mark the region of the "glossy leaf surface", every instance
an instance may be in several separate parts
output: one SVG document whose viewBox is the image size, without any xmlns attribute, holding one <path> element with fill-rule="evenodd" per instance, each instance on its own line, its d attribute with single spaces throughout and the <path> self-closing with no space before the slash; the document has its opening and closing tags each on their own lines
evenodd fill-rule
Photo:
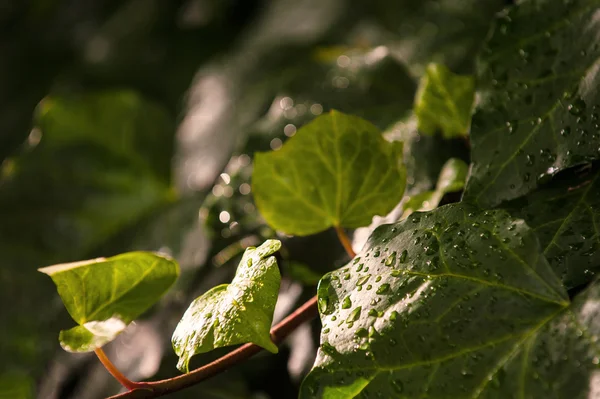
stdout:
<svg viewBox="0 0 600 399">
<path fill-rule="evenodd" d="M 470 123 L 475 91 L 475 82 L 472 76 L 457 75 L 441 64 L 429 64 L 424 75 L 421 79 L 420 85 L 415 100 L 414 111 L 418 119 L 418 127 L 421 132 L 432 135 L 439 131 L 447 138 L 459 137 L 467 135 Z"/>
<path fill-rule="evenodd" d="M 468 205 L 456 204 L 442 207 L 432 212 L 414 214 L 404 221 L 376 229 L 362 252 L 350 264 L 324 277 L 319 284 L 319 304 L 323 326 L 320 348 L 315 366 L 303 384 L 301 397 L 336 399 L 378 397 L 470 398 L 489 397 L 510 397 L 521 390 L 540 392 L 540 384 L 553 384 L 551 389 L 573 389 L 583 397 L 588 391 L 591 374 L 597 354 L 591 338 L 581 338 L 579 320 L 587 328 L 596 329 L 600 326 L 588 315 L 599 310 L 585 297 L 570 309 L 566 293 L 542 254 L 535 233 L 521 220 L 512 218 L 504 211 L 480 211 Z M 589 291 L 592 298 L 599 296 L 598 288 Z M 554 380 L 554 373 L 564 373 L 564 379 Z M 579 362 L 583 365 L 581 372 L 573 366 Z"/>
<path fill-rule="evenodd" d="M 180 271 L 175 261 L 158 254 L 146 252 L 132 252 L 113 257 L 51 266 L 38 270 L 50 276 L 56 285 L 59 294 L 70 315 L 80 325 L 69 330 L 63 330 L 60 334 L 61 347 L 71 352 L 89 352 L 109 342 L 125 329 L 127 325 L 154 304 L 168 289 L 175 281 Z"/>
<path fill-rule="evenodd" d="M 559 171 L 600 157 L 600 127 L 598 116 L 600 101 L 598 90 L 600 76 L 597 72 L 600 49 L 598 42 L 600 27 L 596 12 L 600 4 L 599 0 L 582 0 L 563 2 L 545 0 L 520 2 L 497 17 L 493 34 L 487 42 L 481 58 L 478 78 L 482 86 L 480 106 L 473 119 L 471 131 L 473 166 L 465 197 L 483 207 L 491 207 L 529 192 L 538 185 L 538 181 Z"/>
<path fill-rule="evenodd" d="M 548 185 L 526 196 L 510 202 L 505 207 L 513 216 L 523 218 L 538 236 L 545 256 L 557 274 L 562 280 L 568 290 L 589 282 L 600 269 L 600 180 L 597 166 L 594 170 L 570 171 L 559 175 Z"/>
<path fill-rule="evenodd" d="M 250 247 L 246 249 L 231 284 L 223 284 L 215 287 L 193 301 L 181 319 L 172 337 L 173 348 L 179 357 L 178 369 L 187 373 L 190 358 L 196 354 L 207 352 L 216 348 L 250 342 L 260 346 L 274 353 L 278 353 L 278 347 L 270 340 L 270 331 L 281 278 L 276 259 L 272 255 L 281 248 L 281 243 L 276 240 L 268 240 L 257 248 Z"/>
<path fill-rule="evenodd" d="M 262 215 L 271 226 L 288 234 L 301 235 L 313 234 L 333 226 L 353 228 L 368 225 L 374 215 L 383 215 L 390 211 L 400 200 L 404 191 L 406 175 L 402 160 L 402 142 L 386 142 L 377 128 L 367 121 L 335 111 L 319 117 L 302 128 L 277 151 L 256 154 L 252 182 L 252 187 L 256 204 Z"/>
</svg>

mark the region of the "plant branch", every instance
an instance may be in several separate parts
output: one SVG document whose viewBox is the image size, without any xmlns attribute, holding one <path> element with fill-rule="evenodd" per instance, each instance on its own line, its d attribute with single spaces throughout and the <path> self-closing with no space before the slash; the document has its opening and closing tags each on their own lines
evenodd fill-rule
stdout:
<svg viewBox="0 0 600 399">
<path fill-rule="evenodd" d="M 130 380 L 116 368 L 116 367 L 108 358 L 105 353 L 101 348 L 94 349 L 94 351 L 100 361 L 109 373 L 122 385 L 129 390 L 140 389 L 150 389 L 147 383 L 143 383 L 135 382 Z"/>
<path fill-rule="evenodd" d="M 109 399 L 150 399 L 155 398 L 179 391 L 199 383 L 220 373 L 260 352 L 262 348 L 253 344 L 245 344 L 220 358 L 189 373 L 168 379 L 152 382 L 144 383 L 146 389 L 137 389 L 124 393 L 110 397 Z M 307 321 L 311 320 L 318 315 L 317 306 L 317 297 L 315 296 L 302 305 L 291 314 L 275 326 L 271 331 L 271 338 L 275 344 L 279 345 L 284 339 L 300 325 Z"/>
<path fill-rule="evenodd" d="M 354 258 L 356 255 L 352 247 L 350 240 L 343 229 L 339 226 L 335 225 L 337 226 L 334 226 L 335 229 L 339 239 L 344 248 L 350 257 L 350 258 Z"/>
</svg>

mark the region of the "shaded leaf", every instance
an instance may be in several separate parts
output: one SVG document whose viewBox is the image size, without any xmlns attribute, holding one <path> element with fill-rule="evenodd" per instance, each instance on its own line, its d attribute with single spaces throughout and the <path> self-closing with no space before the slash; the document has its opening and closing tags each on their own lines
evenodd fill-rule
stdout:
<svg viewBox="0 0 600 399">
<path fill-rule="evenodd" d="M 580 381 L 592 379 L 593 359 L 598 354 L 592 342 L 595 331 L 582 340 L 576 331 L 584 327 L 571 320 L 570 312 L 575 312 L 587 328 L 600 328 L 590 314 L 598 311 L 594 300 L 578 302 L 570 310 L 566 293 L 542 254 L 535 233 L 521 220 L 512 218 L 504 211 L 480 211 L 466 204 L 452 204 L 428 213 L 416 213 L 400 223 L 380 227 L 373 234 L 362 252 L 348 265 L 327 275 L 321 280 L 318 291 L 322 325 L 321 345 L 315 366 L 303 384 L 301 398 L 408 397 L 440 398 L 455 397 L 511 397 L 523 383 L 537 396 L 536 372 L 565 392 L 571 389 L 582 397 L 588 392 L 589 384 Z M 503 378 L 508 373 L 520 373 L 524 366 L 530 371 L 524 378 Z M 559 372 L 565 377 L 557 382 L 550 377 Z M 599 288 L 593 288 L 591 296 L 599 296 Z M 583 370 L 574 366 L 581 362 Z"/>
<path fill-rule="evenodd" d="M 59 294 L 70 315 L 80 325 L 69 330 L 61 331 L 60 336 L 61 347 L 71 352 L 89 352 L 109 342 L 125 329 L 127 325 L 149 308 L 162 296 L 175 281 L 180 271 L 175 261 L 158 254 L 146 252 L 132 252 L 109 258 L 100 258 L 87 261 L 55 265 L 38 270 L 50 276 L 56 285 Z"/>
<path fill-rule="evenodd" d="M 451 158 L 443 166 L 439 176 L 435 190 L 422 192 L 409 198 L 403 206 L 403 218 L 405 218 L 415 211 L 429 211 L 435 209 L 439 204 L 445 194 L 462 190 L 463 189 L 468 171 L 468 165 L 462 160 L 455 158 Z"/>
<path fill-rule="evenodd" d="M 600 171 L 583 172 L 578 176 L 570 171 L 560 174 L 549 184 L 526 196 L 510 202 L 504 206 L 513 216 L 523 218 L 536 233 L 539 238 L 545 256 L 568 290 L 590 281 L 600 269 L 600 233 L 597 228 L 600 224 Z"/>
<path fill-rule="evenodd" d="M 600 27 L 595 11 L 600 5 L 597 0 L 581 0 L 565 2 L 543 1 L 522 1 L 497 17 L 493 34 L 487 42 L 481 59 L 478 77 L 483 87 L 481 94 L 482 100 L 472 122 L 471 134 L 473 167 L 464 197 L 484 207 L 490 207 L 525 194 L 535 188 L 540 180 L 559 171 L 600 157 L 600 129 L 598 114 L 600 76 L 597 70 L 600 48 L 597 43 Z"/>
<path fill-rule="evenodd" d="M 173 347 L 179 358 L 177 368 L 183 372 L 187 372 L 190 358 L 196 354 L 207 352 L 216 348 L 250 342 L 260 346 L 274 353 L 278 353 L 278 347 L 270 340 L 270 331 L 281 278 L 274 253 L 280 249 L 281 243 L 276 240 L 268 240 L 257 248 L 250 247 L 246 249 L 231 284 L 223 284 L 215 287 L 193 301 L 183 316 L 173 334 L 172 341 Z"/>
<path fill-rule="evenodd" d="M 414 111 L 418 119 L 418 129 L 424 133 L 434 135 L 439 129 L 445 138 L 461 137 L 467 135 L 470 123 L 475 89 L 475 82 L 472 76 L 457 75 L 441 64 L 429 64 L 421 81 L 415 99 Z"/>
<path fill-rule="evenodd" d="M 383 215 L 390 211 L 400 200 L 404 191 L 406 174 L 402 163 L 402 143 L 385 141 L 376 127 L 364 120 L 332 110 L 303 127 L 278 151 L 256 154 L 252 182 L 255 202 L 262 215 L 271 226 L 288 234 L 303 235 L 313 234 L 333 226 L 340 226 L 352 228 L 368 225 L 374 215 Z"/>
</svg>

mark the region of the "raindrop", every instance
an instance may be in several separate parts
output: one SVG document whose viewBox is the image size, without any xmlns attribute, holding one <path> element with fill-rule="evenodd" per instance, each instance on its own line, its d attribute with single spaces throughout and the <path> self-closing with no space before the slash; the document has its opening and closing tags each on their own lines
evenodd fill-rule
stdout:
<svg viewBox="0 0 600 399">
<path fill-rule="evenodd" d="M 342 302 L 342 309 L 349 309 L 352 305 L 352 304 L 351 300 L 349 296 L 346 296 Z"/>
</svg>

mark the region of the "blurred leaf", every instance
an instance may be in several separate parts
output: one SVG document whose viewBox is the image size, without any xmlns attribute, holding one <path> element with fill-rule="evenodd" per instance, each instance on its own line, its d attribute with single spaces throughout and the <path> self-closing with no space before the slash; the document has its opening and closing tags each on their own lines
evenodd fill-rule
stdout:
<svg viewBox="0 0 600 399">
<path fill-rule="evenodd" d="M 50 266 L 38 270 L 50 276 L 56 285 L 59 294 L 69 313 L 79 326 L 60 333 L 61 346 L 66 350 L 72 352 L 89 352 L 111 341 L 135 319 L 154 304 L 173 284 L 179 274 L 179 268 L 176 262 L 159 254 L 144 252 L 133 252 L 109 258 L 99 258 L 93 260 Z"/>
<path fill-rule="evenodd" d="M 445 194 L 462 190 L 464 186 L 468 171 L 468 165 L 460 159 L 452 158 L 447 161 L 442 168 L 436 187 L 434 191 L 426 191 L 410 197 L 403 206 L 404 209 L 402 217 L 405 218 L 415 211 L 429 211 L 437 208 Z"/>
<path fill-rule="evenodd" d="M 271 341 L 270 331 L 281 278 L 275 257 L 271 256 L 280 249 L 281 243 L 276 240 L 269 240 L 257 248 L 250 247 L 246 249 L 231 284 L 223 284 L 215 287 L 193 301 L 179 323 L 173 334 L 172 341 L 174 350 L 179 357 L 177 368 L 183 372 L 189 372 L 189 359 L 196 354 L 207 352 L 216 348 L 250 342 L 260 346 L 274 353 L 278 352 L 277 346 Z"/>
<path fill-rule="evenodd" d="M 598 114 L 600 76 L 597 72 L 600 49 L 598 42 L 600 27 L 596 15 L 599 4 L 597 0 L 580 0 L 567 2 L 541 1 L 521 1 L 497 17 L 493 33 L 487 42 L 480 60 L 478 79 L 483 87 L 480 94 L 482 99 L 472 121 L 471 136 L 473 165 L 464 198 L 483 207 L 492 207 L 530 192 L 538 186 L 538 181 L 566 168 L 600 158 L 600 140 Z"/>
<path fill-rule="evenodd" d="M 0 375 L 0 399 L 34 399 L 34 381 L 28 376 L 11 371 Z"/>
<path fill-rule="evenodd" d="M 439 129 L 445 138 L 467 136 L 470 123 L 472 106 L 474 100 L 475 82 L 472 76 L 464 76 L 454 74 L 442 64 L 431 64 L 427 67 L 425 75 L 421 79 L 419 88 L 415 100 L 414 111 L 418 119 L 418 129 L 424 133 L 434 135 Z"/>
<path fill-rule="evenodd" d="M 306 265 L 300 262 L 294 261 L 290 261 L 286 263 L 287 265 L 286 271 L 290 278 L 299 282 L 305 285 L 312 286 L 316 286 L 320 279 L 321 279 L 322 275 L 316 272 L 312 269 Z"/>
<path fill-rule="evenodd" d="M 570 308 L 566 292 L 543 256 L 536 235 L 522 220 L 514 219 L 504 211 L 483 211 L 466 204 L 451 204 L 427 213 L 412 214 L 406 221 L 380 227 L 375 231 L 365 247 L 350 264 L 325 276 L 320 282 L 318 292 L 322 324 L 321 345 L 315 366 L 303 384 L 301 398 L 349 399 L 361 396 L 442 398 L 447 397 L 509 397 L 525 390 L 527 397 L 547 397 L 536 376 L 557 383 L 549 387 L 550 392 L 562 392 L 558 397 L 568 397 L 570 392 L 585 397 L 594 377 L 598 357 L 594 338 L 600 325 L 594 321 L 598 308 L 595 304 L 600 291 L 598 286 L 593 287 Z M 581 329 L 592 330 L 582 338 Z"/>
<path fill-rule="evenodd" d="M 600 226 L 600 172 L 596 166 L 595 170 L 573 171 L 568 171 L 559 175 L 549 184 L 523 197 L 505 204 L 503 207 L 516 217 L 522 218 L 531 226 L 538 236 L 546 257 L 558 276 L 562 279 L 567 289 L 575 288 L 592 280 L 593 276 L 600 271 L 600 233 L 597 226 Z"/>
<path fill-rule="evenodd" d="M 313 234 L 333 226 L 340 226 L 353 228 L 368 225 L 374 215 L 386 214 L 396 205 L 402 196 L 405 184 L 405 170 L 402 164 L 402 143 L 385 141 L 376 127 L 359 118 L 333 111 L 329 114 L 321 116 L 305 126 L 278 151 L 256 154 L 252 183 L 255 202 L 262 215 L 271 226 L 288 234 L 303 235 Z"/>
</svg>

